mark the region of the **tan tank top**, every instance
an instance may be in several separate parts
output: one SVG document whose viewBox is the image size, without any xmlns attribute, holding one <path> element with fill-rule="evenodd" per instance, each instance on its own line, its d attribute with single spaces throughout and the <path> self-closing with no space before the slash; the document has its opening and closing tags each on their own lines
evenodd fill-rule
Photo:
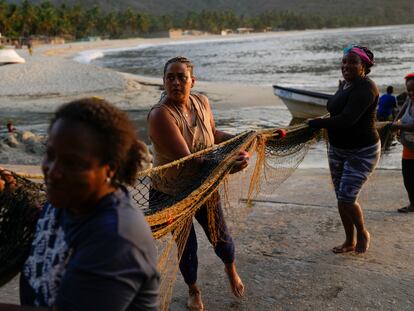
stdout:
<svg viewBox="0 0 414 311">
<path fill-rule="evenodd" d="M 154 105 L 150 110 L 163 108 L 168 110 L 168 111 L 174 119 L 180 131 L 184 138 L 189 149 L 193 153 L 205 149 L 214 145 L 214 136 L 211 125 L 211 115 L 207 105 L 206 99 L 200 94 L 193 93 L 189 95 L 191 108 L 195 113 L 195 123 L 190 125 L 178 107 L 166 105 L 162 103 L 163 95 L 158 104 Z M 177 168 L 168 169 L 161 178 L 152 179 L 153 187 L 160 191 L 171 195 L 175 195 L 188 187 L 196 178 L 197 168 L 190 164 L 177 169 Z M 161 152 L 159 147 L 150 137 L 152 144 L 154 166 L 160 166 L 176 160 Z"/>
</svg>

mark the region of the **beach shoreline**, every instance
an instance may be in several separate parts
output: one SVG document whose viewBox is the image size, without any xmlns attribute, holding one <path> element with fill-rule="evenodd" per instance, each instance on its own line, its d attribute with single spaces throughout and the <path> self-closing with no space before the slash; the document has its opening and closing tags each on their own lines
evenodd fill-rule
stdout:
<svg viewBox="0 0 414 311">
<path fill-rule="evenodd" d="M 27 60 L 25 64 L 0 66 L 0 75 L 8 78 L 0 80 L 0 114 L 4 115 L 8 111 L 52 112 L 61 104 L 81 97 L 96 96 L 104 98 L 124 110 L 147 109 L 158 101 L 162 87 L 162 78 L 147 77 L 118 72 L 113 70 L 79 62 L 75 60 L 79 53 L 91 53 L 95 50 L 106 50 L 136 48 L 142 46 L 183 42 L 196 42 L 202 37 L 203 40 L 219 40 L 224 38 L 222 36 L 191 36 L 178 39 L 148 39 L 106 40 L 91 42 L 84 42 L 66 43 L 62 45 L 45 45 L 35 47 L 33 56 L 29 55 L 26 49 L 16 51 Z M 194 90 L 209 95 L 212 106 L 229 107 L 243 107 L 255 105 L 282 105 L 273 93 L 271 86 L 250 85 L 233 83 L 218 83 L 197 81 Z M 234 38 L 246 38 L 246 35 L 239 35 Z"/>
<path fill-rule="evenodd" d="M 205 40 L 221 40 L 222 36 L 191 36 L 178 39 L 148 39 L 106 40 L 90 42 L 78 42 L 59 45 L 43 45 L 35 47 L 33 55 L 30 56 L 27 49 L 21 49 L 16 51 L 26 59 L 26 63 L 0 66 L 0 76 L 7 78 L 0 80 L 0 131 L 3 134 L 6 130 L 6 124 L 12 115 L 17 116 L 39 114 L 52 114 L 61 104 L 81 98 L 96 96 L 107 100 L 122 110 L 146 114 L 150 107 L 158 102 L 162 91 L 162 77 L 156 78 L 125 73 L 74 60 L 82 53 L 92 53 L 97 50 L 136 48 L 152 45 Z M 193 90 L 207 95 L 213 110 L 223 110 L 257 106 L 284 106 L 281 102 L 273 93 L 271 86 L 265 86 L 228 83 L 218 83 L 197 81 Z M 0 164 L 36 164 L 40 162 L 40 158 L 38 154 L 26 152 L 27 147 L 24 143 L 16 147 L 9 147 L 0 141 Z M 247 37 L 239 35 L 235 38 Z M 49 122 L 45 118 L 44 125 Z M 143 130 L 139 128 L 141 135 Z M 39 136 L 39 140 L 45 139 Z"/>
<path fill-rule="evenodd" d="M 160 92 L 161 78 L 125 74 L 109 69 L 100 67 L 86 63 L 98 56 L 102 56 L 107 51 L 135 49 L 158 45 L 185 44 L 213 41 L 236 40 L 249 40 L 249 38 L 286 37 L 307 34 L 341 32 L 356 32 L 366 29 L 387 29 L 397 26 L 381 26 L 379 27 L 319 29 L 243 34 L 231 34 L 226 36 L 212 35 L 193 35 L 176 38 L 138 38 L 84 42 L 71 42 L 60 45 L 47 45 L 35 46 L 33 56 L 29 55 L 27 49 L 21 49 L 16 51 L 27 60 L 25 64 L 0 66 L 0 75 L 7 78 L 0 80 L 0 116 L 9 111 L 26 111 L 49 112 L 53 111 L 61 104 L 77 98 L 88 96 L 97 96 L 105 98 L 124 110 L 147 109 L 158 100 Z M 212 107 L 243 107 L 255 105 L 283 105 L 279 99 L 273 95 L 272 84 L 277 81 L 269 81 L 264 85 L 255 85 L 246 83 L 212 82 L 197 81 L 194 90 L 206 93 L 210 96 Z M 411 25 L 397 25 L 403 29 Z"/>
</svg>

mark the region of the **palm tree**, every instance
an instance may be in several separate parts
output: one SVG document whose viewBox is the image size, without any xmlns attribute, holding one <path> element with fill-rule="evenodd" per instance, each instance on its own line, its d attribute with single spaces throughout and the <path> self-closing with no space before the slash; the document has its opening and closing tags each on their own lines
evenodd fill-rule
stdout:
<svg viewBox="0 0 414 311">
<path fill-rule="evenodd" d="M 22 35 L 26 37 L 29 35 L 34 34 L 36 30 L 37 18 L 36 14 L 35 9 L 28 0 L 24 0 L 21 5 L 22 25 L 22 27 L 21 31 Z"/>
<path fill-rule="evenodd" d="M 124 34 L 128 35 L 132 35 L 136 33 L 137 33 L 137 21 L 135 12 L 130 8 L 128 7 L 126 11 L 122 13 L 122 20 L 124 32 Z"/>
<path fill-rule="evenodd" d="M 136 15 L 137 30 L 141 33 L 148 33 L 150 29 L 151 25 L 151 20 L 149 16 L 145 14 L 140 14 L 140 13 Z"/>
<path fill-rule="evenodd" d="M 5 24 L 5 35 L 9 37 L 17 37 L 20 35 L 20 31 L 22 26 L 22 19 L 21 12 L 18 6 L 14 4 L 10 4 L 8 7 L 6 15 Z"/>
<path fill-rule="evenodd" d="M 0 34 L 5 34 L 6 32 L 6 12 L 8 11 L 8 7 L 7 3 L 3 0 L 0 0 Z"/>
<path fill-rule="evenodd" d="M 105 28 L 107 35 L 108 33 L 110 37 L 114 38 L 118 38 L 121 32 L 119 21 L 116 14 L 114 12 L 110 12 L 106 15 L 105 20 Z"/>
<path fill-rule="evenodd" d="M 52 5 L 50 1 L 46 0 L 41 3 L 39 7 L 37 7 L 38 25 L 38 33 L 44 35 L 56 35 L 57 29 L 57 13 L 54 6 Z"/>
</svg>

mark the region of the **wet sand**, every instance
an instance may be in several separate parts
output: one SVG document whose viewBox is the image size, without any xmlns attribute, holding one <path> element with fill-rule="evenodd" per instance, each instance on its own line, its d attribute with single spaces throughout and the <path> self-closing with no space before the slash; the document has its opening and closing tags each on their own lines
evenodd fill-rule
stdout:
<svg viewBox="0 0 414 311">
<path fill-rule="evenodd" d="M 345 239 L 333 192 L 328 169 L 299 169 L 269 197 L 262 201 L 256 201 L 242 229 L 235 235 L 237 267 L 246 287 L 246 298 L 239 300 L 233 298 L 221 263 L 206 240 L 202 232 L 198 229 L 199 243 L 199 282 L 204 300 L 206 310 L 297 310 L 412 310 L 414 303 L 414 257 L 412 237 L 414 233 L 414 214 L 397 214 L 396 209 L 407 203 L 407 196 L 403 187 L 400 171 L 380 170 L 375 172 L 361 196 L 367 227 L 371 234 L 372 240 L 370 248 L 366 254 L 357 255 L 352 253 L 341 255 L 332 254 L 331 248 L 342 243 Z M 170 310 L 184 310 L 187 288 L 179 275 Z"/>
<path fill-rule="evenodd" d="M 395 210 L 408 202 L 399 170 L 377 170 L 369 181 L 360 198 L 364 210 L 367 227 L 372 237 L 371 246 L 366 254 L 357 255 L 353 254 L 336 255 L 331 252 L 331 248 L 343 242 L 344 235 L 327 169 L 299 169 L 270 196 L 258 198 L 244 222 L 239 224 L 237 229 L 233 229 L 236 246 L 236 257 L 238 269 L 246 287 L 246 298 L 239 300 L 233 298 L 222 265 L 198 225 L 199 257 L 199 282 L 204 300 L 206 310 L 342 310 L 411 310 L 414 303 L 414 276 L 413 227 L 414 214 L 399 214 Z M 170 307 L 172 311 L 186 310 L 185 305 L 187 290 L 182 278 L 179 274 Z M 18 302 L 17 279 L 0 289 L 0 300 L 4 302 Z"/>
</svg>

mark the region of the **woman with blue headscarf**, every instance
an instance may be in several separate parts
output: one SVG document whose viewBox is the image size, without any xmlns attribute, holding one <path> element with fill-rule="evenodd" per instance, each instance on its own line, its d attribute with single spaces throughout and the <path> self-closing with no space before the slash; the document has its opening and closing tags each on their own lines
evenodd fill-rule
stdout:
<svg viewBox="0 0 414 311">
<path fill-rule="evenodd" d="M 329 140 L 328 153 L 329 165 L 337 199 L 339 213 L 345 230 L 346 238 L 344 243 L 333 248 L 333 253 L 341 253 L 354 251 L 361 254 L 369 249 L 370 235 L 365 226 L 363 213 L 360 205 L 357 201 L 361 188 L 377 165 L 380 155 L 380 141 L 375 126 L 375 114 L 379 96 L 379 92 L 375 83 L 367 76 L 370 72 L 370 68 L 374 65 L 374 55 L 367 47 L 352 45 L 344 49 L 341 68 L 344 81 L 340 83 L 338 91 L 328 100 L 327 107 L 331 117 L 323 119 L 319 118 L 307 121 L 311 128 L 327 128 Z"/>
</svg>

